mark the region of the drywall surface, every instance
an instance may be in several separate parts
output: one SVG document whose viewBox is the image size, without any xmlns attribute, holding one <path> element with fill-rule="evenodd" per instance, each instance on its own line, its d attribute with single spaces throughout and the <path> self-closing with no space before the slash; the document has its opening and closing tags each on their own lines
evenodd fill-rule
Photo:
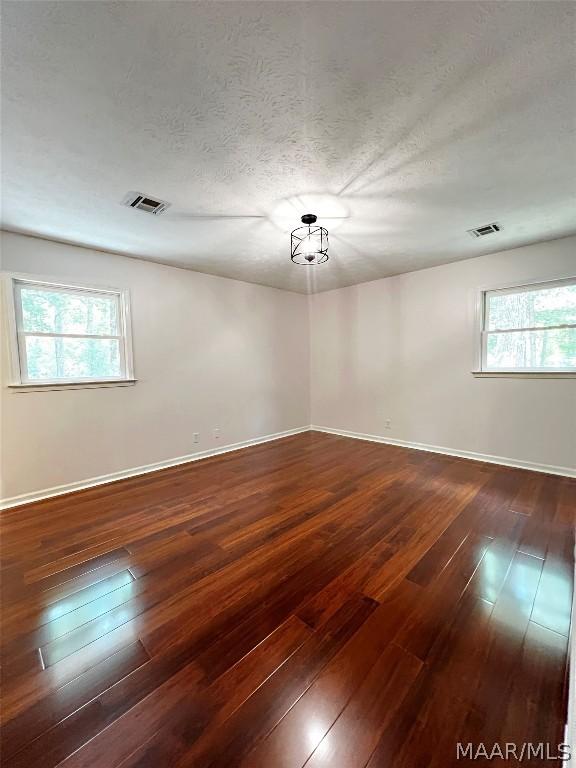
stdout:
<svg viewBox="0 0 576 768">
<path fill-rule="evenodd" d="M 575 233 L 576 164 L 574 93 L 576 4 L 570 0 L 547 2 L 416 1 L 403 2 L 3 2 L 2 12 L 2 111 L 3 229 L 150 259 L 203 272 L 308 293 L 332 289 Z M 314 213 L 330 233 L 330 268 L 315 271 L 294 269 L 289 257 L 290 234 L 305 213 Z M 129 190 L 172 203 L 162 216 L 147 216 L 119 204 Z M 496 239 L 470 237 L 466 230 L 497 220 L 505 226 Z"/>
<path fill-rule="evenodd" d="M 315 295 L 310 297 L 6 232 L 2 234 L 2 270 L 66 282 L 130 289 L 136 382 L 135 386 L 23 393 L 10 390 L 6 327 L 2 334 L 2 497 L 12 498 L 152 465 L 312 425 L 487 457 L 496 457 L 527 466 L 576 469 L 576 379 L 474 378 L 475 306 L 479 290 L 576 275 L 576 236 Z M 200 432 L 199 443 L 193 443 L 193 432 Z"/>
<path fill-rule="evenodd" d="M 312 423 L 320 426 L 497 457 L 540 465 L 576 468 L 576 379 L 473 378 L 475 339 L 475 306 L 479 290 L 576 275 L 576 237 L 570 237 L 328 292 L 310 297 L 312 377 Z"/>
<path fill-rule="evenodd" d="M 130 289 L 136 385 L 120 387 L 19 393 L 10 390 L 6 324 L 3 316 L 2 459 L 3 498 L 11 497 L 167 460 L 309 425 L 309 367 L 307 297 L 298 294 L 24 236 L 2 233 L 2 270 L 65 282 Z M 199 443 L 193 443 L 193 432 L 200 432 Z M 221 431 L 219 439 L 213 438 L 216 427 Z"/>
</svg>

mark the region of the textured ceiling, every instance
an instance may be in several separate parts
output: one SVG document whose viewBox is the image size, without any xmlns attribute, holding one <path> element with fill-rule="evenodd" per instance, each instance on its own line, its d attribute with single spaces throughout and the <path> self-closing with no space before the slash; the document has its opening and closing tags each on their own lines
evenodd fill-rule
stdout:
<svg viewBox="0 0 576 768">
<path fill-rule="evenodd" d="M 88 2 L 4 2 L 3 7 L 3 227 L 231 277 L 299 291 L 326 290 L 576 232 L 575 4 L 571 2 Z M 330 231 L 330 262 L 319 267 L 300 267 L 289 262 L 289 232 L 309 208 Z M 171 202 L 172 207 L 158 218 L 119 205 L 128 190 L 141 191 Z M 474 241 L 465 230 L 493 221 L 502 223 L 502 233 Z"/>
</svg>

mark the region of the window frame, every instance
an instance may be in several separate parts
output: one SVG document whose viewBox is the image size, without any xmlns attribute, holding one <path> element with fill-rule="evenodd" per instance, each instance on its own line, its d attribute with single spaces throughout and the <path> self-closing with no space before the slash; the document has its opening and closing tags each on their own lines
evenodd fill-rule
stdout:
<svg viewBox="0 0 576 768">
<path fill-rule="evenodd" d="M 130 299 L 128 290 L 74 282 L 61 282 L 56 280 L 34 277 L 24 274 L 8 274 L 4 282 L 5 296 L 7 308 L 11 379 L 9 387 L 20 389 L 80 388 L 85 387 L 123 385 L 135 382 L 133 362 Z M 113 296 L 117 299 L 119 331 L 118 335 L 34 333 L 30 334 L 22 329 L 22 308 L 20 294 L 22 288 L 27 286 L 44 288 L 66 293 Z M 45 335 L 51 337 L 74 338 L 113 338 L 119 340 L 120 362 L 122 375 L 117 377 L 82 377 L 50 379 L 30 379 L 27 375 L 27 362 L 23 342 L 27 335 Z"/>
<path fill-rule="evenodd" d="M 510 284 L 496 288 L 484 288 L 479 291 L 477 302 L 475 331 L 476 341 L 476 354 L 474 375 L 494 377 L 503 376 L 515 376 L 563 378 L 569 378 L 576 377 L 576 368 L 557 367 L 525 368 L 495 368 L 487 366 L 487 341 L 490 333 L 510 333 L 534 330 L 551 330 L 565 328 L 576 328 L 576 324 L 564 324 L 552 326 L 525 327 L 516 329 L 507 329 L 487 331 L 489 317 L 488 296 L 497 294 L 501 295 L 521 293 L 548 289 L 565 285 L 576 285 L 576 275 L 562 278 L 547 280 L 541 280 L 520 284 Z"/>
</svg>

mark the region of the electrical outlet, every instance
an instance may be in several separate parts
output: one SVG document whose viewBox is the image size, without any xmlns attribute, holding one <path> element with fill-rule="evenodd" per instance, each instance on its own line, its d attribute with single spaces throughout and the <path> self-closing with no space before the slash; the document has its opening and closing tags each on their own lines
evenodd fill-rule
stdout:
<svg viewBox="0 0 576 768">
<path fill-rule="evenodd" d="M 198 432 L 194 432 L 193 435 L 193 443 L 198 443 L 199 441 L 199 434 Z"/>
<path fill-rule="evenodd" d="M 220 437 L 220 430 L 219 428 L 215 428 L 213 432 L 214 439 L 219 439 Z"/>
<path fill-rule="evenodd" d="M 386 419 L 384 422 L 384 428 L 388 430 L 389 429 L 391 429 L 391 419 Z"/>
</svg>

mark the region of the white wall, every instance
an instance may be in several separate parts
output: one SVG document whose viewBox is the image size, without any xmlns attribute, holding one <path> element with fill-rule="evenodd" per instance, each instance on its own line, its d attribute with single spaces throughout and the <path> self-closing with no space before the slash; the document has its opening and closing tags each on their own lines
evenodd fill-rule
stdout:
<svg viewBox="0 0 576 768">
<path fill-rule="evenodd" d="M 474 307 L 478 289 L 576 275 L 576 237 L 561 239 L 315 295 L 310 303 L 312 375 L 312 421 L 315 425 L 505 458 L 542 465 L 576 468 L 576 379 L 473 378 Z M 385 419 L 391 419 L 391 429 L 385 429 Z"/>
<path fill-rule="evenodd" d="M 475 379 L 472 375 L 474 302 L 479 288 L 576 275 L 576 236 L 307 297 L 301 295 L 14 234 L 2 233 L 2 269 L 36 276 L 128 288 L 131 294 L 136 386 L 66 391 L 16 393 L 1 387 L 3 497 L 14 497 L 309 425 L 315 425 L 553 467 L 576 468 L 576 379 Z M 2 361 L 7 363 L 6 334 L 2 333 Z M 192 432 L 201 432 L 200 444 L 192 444 Z M 222 429 L 219 442 L 212 437 L 214 427 Z M 8 370 L 3 364 L 3 381 L 7 384 Z"/>
<path fill-rule="evenodd" d="M 3 497 L 13 497 L 165 460 L 307 425 L 310 421 L 309 397 L 308 301 L 306 296 L 29 237 L 2 232 L 2 270 L 61 280 L 130 289 L 136 385 L 127 387 L 16 393 L 2 386 L 2 461 Z M 3 383 L 8 379 L 6 336 L 3 332 Z M 200 443 L 192 444 L 192 432 L 200 432 Z M 213 439 L 213 428 L 221 429 L 221 439 Z"/>
</svg>

